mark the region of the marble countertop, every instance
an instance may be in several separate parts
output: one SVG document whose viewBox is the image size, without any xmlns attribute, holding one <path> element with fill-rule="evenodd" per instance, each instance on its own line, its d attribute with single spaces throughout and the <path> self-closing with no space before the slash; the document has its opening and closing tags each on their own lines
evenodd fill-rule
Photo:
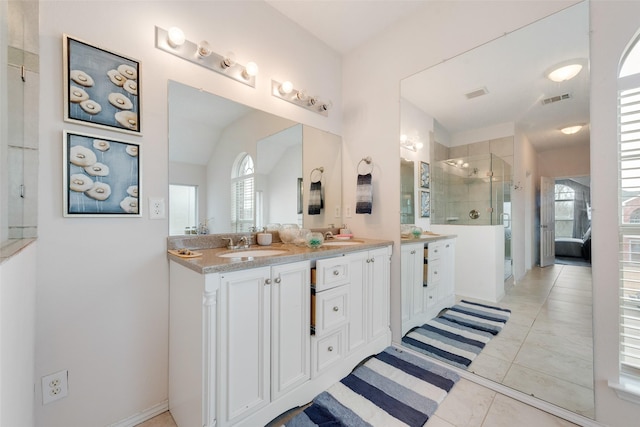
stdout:
<svg viewBox="0 0 640 427">
<path fill-rule="evenodd" d="M 226 272 L 293 262 L 339 256 L 343 254 L 393 245 L 393 241 L 361 238 L 352 239 L 363 243 L 353 245 L 335 246 L 324 245 L 316 249 L 277 242 L 267 246 L 252 245 L 247 249 L 230 250 L 225 247 L 205 248 L 188 248 L 195 252 L 202 253 L 202 257 L 186 258 L 169 253 L 167 255 L 169 259 L 202 274 Z M 218 256 L 230 252 L 241 252 L 247 250 L 286 250 L 286 254 L 260 257 L 227 258 Z"/>
<path fill-rule="evenodd" d="M 421 237 L 413 237 L 401 238 L 401 244 L 409 244 L 423 242 L 429 242 L 447 239 L 458 237 L 456 235 L 448 234 L 423 233 Z"/>
</svg>

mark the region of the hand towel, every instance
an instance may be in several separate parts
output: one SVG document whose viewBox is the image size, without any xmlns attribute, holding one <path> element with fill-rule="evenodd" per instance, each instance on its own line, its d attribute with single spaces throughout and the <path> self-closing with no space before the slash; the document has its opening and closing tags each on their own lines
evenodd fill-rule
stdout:
<svg viewBox="0 0 640 427">
<path fill-rule="evenodd" d="M 311 182 L 309 196 L 308 215 L 319 215 L 323 206 L 322 189 L 321 180 L 316 182 Z"/>
<path fill-rule="evenodd" d="M 356 202 L 356 214 L 371 214 L 372 210 L 372 177 L 371 172 L 367 174 L 361 175 L 359 174 L 357 179 Z"/>
</svg>

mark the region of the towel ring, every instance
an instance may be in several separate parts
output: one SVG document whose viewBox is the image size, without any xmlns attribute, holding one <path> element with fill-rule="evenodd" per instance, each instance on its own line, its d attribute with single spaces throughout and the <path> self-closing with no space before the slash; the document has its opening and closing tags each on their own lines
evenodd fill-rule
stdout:
<svg viewBox="0 0 640 427">
<path fill-rule="evenodd" d="M 367 157 L 361 159 L 359 163 L 358 162 L 357 170 L 358 174 L 363 175 L 360 169 L 363 162 L 370 166 L 369 170 L 364 173 L 364 174 L 368 174 L 372 172 L 373 170 L 372 160 L 371 157 L 367 156 Z"/>
<path fill-rule="evenodd" d="M 321 166 L 313 169 L 310 174 L 310 182 L 317 182 L 321 180 L 324 171 L 324 167 Z M 314 179 L 314 173 L 314 172 L 318 172 L 315 175 L 317 178 L 318 179 Z"/>
</svg>

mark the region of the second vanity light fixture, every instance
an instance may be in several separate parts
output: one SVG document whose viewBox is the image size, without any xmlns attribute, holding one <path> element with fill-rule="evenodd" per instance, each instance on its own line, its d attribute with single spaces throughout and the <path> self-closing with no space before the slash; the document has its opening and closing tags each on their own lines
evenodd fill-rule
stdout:
<svg viewBox="0 0 640 427">
<path fill-rule="evenodd" d="M 290 81 L 278 82 L 272 79 L 272 95 L 279 98 L 324 116 L 328 116 L 328 112 L 332 107 L 332 101 L 321 101 L 318 97 L 309 95 L 303 90 L 298 90 L 294 89 L 293 85 Z"/>
<path fill-rule="evenodd" d="M 196 43 L 187 40 L 183 32 L 178 27 L 173 27 L 168 30 L 156 27 L 156 47 L 181 58 L 209 69 L 252 87 L 255 87 L 255 77 L 258 71 L 258 67 L 254 62 L 250 62 L 245 66 L 238 64 L 232 54 L 222 55 L 213 52 L 208 42 L 204 41 Z"/>
<path fill-rule="evenodd" d="M 400 141 L 401 147 L 408 149 L 412 151 L 416 152 L 422 148 L 423 148 L 423 144 L 419 139 L 419 137 L 409 137 L 405 134 L 401 134 L 403 135 L 400 135 Z"/>
</svg>

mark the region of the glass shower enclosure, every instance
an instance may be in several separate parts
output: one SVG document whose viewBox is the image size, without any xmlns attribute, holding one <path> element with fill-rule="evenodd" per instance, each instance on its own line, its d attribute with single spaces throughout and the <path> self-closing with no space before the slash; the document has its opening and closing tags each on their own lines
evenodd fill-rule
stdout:
<svg viewBox="0 0 640 427">
<path fill-rule="evenodd" d="M 435 163 L 432 167 L 431 223 L 449 225 L 503 225 L 505 230 L 505 280 L 512 275 L 511 239 L 511 187 L 512 175 L 511 166 L 499 157 L 493 154 L 480 155 L 449 159 Z"/>
</svg>

